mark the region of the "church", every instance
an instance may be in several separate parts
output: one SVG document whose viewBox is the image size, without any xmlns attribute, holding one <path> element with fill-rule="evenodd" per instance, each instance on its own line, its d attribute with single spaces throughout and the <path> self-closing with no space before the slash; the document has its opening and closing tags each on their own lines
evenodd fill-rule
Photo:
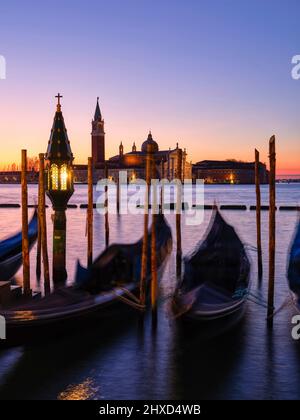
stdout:
<svg viewBox="0 0 300 420">
<path fill-rule="evenodd" d="M 160 150 L 158 144 L 154 139 L 150 131 L 147 138 L 142 144 L 139 151 L 135 143 L 133 143 L 131 151 L 125 152 L 122 141 L 119 146 L 119 153 L 107 160 L 105 158 L 105 123 L 100 109 L 99 98 L 97 98 L 96 108 L 92 122 L 91 143 L 91 149 L 95 181 L 104 177 L 104 170 L 106 165 L 109 178 L 115 181 L 117 180 L 119 171 L 127 171 L 128 181 L 133 181 L 138 178 L 145 179 L 145 167 L 147 146 L 149 143 L 153 145 L 157 176 L 160 179 L 166 179 L 170 180 L 179 177 L 178 171 L 178 167 L 180 156 L 182 156 L 182 173 L 181 175 L 183 179 L 192 179 L 192 163 L 187 161 L 187 154 L 186 149 L 182 150 L 177 143 L 175 148 L 166 150 Z M 74 174 L 76 182 L 86 182 L 87 173 L 87 169 L 86 165 L 74 165 Z"/>
</svg>

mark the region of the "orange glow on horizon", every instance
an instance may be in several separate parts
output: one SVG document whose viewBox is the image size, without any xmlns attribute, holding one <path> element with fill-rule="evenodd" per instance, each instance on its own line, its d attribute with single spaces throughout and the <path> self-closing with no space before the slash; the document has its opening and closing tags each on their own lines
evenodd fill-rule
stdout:
<svg viewBox="0 0 300 420">
<path fill-rule="evenodd" d="M 146 109 L 141 108 L 133 112 L 129 109 L 126 114 L 115 111 L 113 103 L 104 99 L 101 108 L 105 122 L 106 142 L 106 159 L 119 154 L 119 145 L 122 140 L 124 147 L 124 153 L 130 152 L 134 141 L 139 151 L 143 142 L 147 137 L 149 128 L 151 125 L 154 139 L 158 142 L 160 150 L 175 148 L 178 141 L 180 147 L 187 149 L 187 160 L 195 163 L 202 160 L 216 160 L 233 159 L 254 162 L 254 149 L 258 148 L 261 154 L 261 162 L 268 163 L 268 138 L 272 133 L 268 129 L 258 126 L 245 133 L 243 117 L 237 115 L 235 125 L 229 124 L 224 128 L 216 116 L 207 116 L 202 120 L 198 121 L 191 117 L 186 119 L 184 124 L 169 114 L 161 115 L 157 112 L 149 117 Z M 21 149 L 26 148 L 29 156 L 33 157 L 46 150 L 55 111 L 55 100 L 50 100 L 45 103 L 45 94 L 36 99 L 36 104 L 31 106 L 26 105 L 22 100 L 16 101 L 13 95 L 6 100 L 6 105 L 2 110 L 2 117 L 0 127 L 0 170 L 6 169 L 14 163 L 18 165 L 20 161 Z M 76 163 L 87 163 L 87 159 L 91 154 L 91 124 L 95 103 L 90 97 L 82 99 L 81 107 L 77 106 L 79 97 L 74 100 L 71 95 L 65 94 L 65 101 L 62 109 Z M 285 132 L 283 128 L 276 133 L 277 145 L 277 174 L 292 175 L 300 174 L 299 154 L 300 150 L 297 130 Z M 16 124 L 14 115 L 18 115 L 18 123 Z"/>
<path fill-rule="evenodd" d="M 189 150 L 187 143 L 182 142 L 182 146 L 187 147 L 188 157 L 188 161 L 192 160 L 192 164 L 202 160 L 221 160 L 234 159 L 246 161 L 253 161 L 250 155 L 240 156 L 235 156 L 232 154 L 224 157 L 224 152 L 220 154 L 211 152 L 206 155 L 199 156 L 198 154 L 193 155 Z M 16 153 L 14 149 L 12 152 L 7 151 L 7 156 L 5 159 L 2 154 L 0 162 L 0 171 L 11 170 L 13 165 L 19 170 L 21 161 L 20 160 L 21 148 L 20 153 Z M 278 159 L 277 166 L 277 175 L 300 175 L 300 168 L 295 165 L 295 159 L 292 160 L 290 165 L 285 161 Z M 74 163 L 79 164 L 87 164 L 88 153 L 83 152 L 73 155 L 75 155 Z M 118 154 L 118 142 L 117 140 L 115 149 L 111 146 L 106 148 L 106 157 L 107 159 Z M 38 156 L 39 151 L 33 152 L 28 148 L 31 157 Z M 131 152 L 131 147 L 125 148 L 124 153 Z M 266 163 L 268 168 L 267 155 L 265 159 L 261 158 L 262 162 Z M 168 149 L 166 146 L 164 149 Z"/>
</svg>

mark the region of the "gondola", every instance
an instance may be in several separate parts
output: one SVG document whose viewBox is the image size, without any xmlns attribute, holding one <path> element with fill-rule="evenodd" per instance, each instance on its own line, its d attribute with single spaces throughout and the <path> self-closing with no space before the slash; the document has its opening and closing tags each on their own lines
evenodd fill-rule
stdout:
<svg viewBox="0 0 300 420">
<path fill-rule="evenodd" d="M 204 327 L 212 328 L 213 322 L 220 325 L 224 331 L 240 320 L 244 311 L 249 287 L 250 269 L 250 263 L 244 247 L 233 227 L 227 224 L 217 209 L 215 209 L 209 229 L 205 239 L 201 241 L 192 255 L 185 260 L 184 274 L 176 289 L 171 306 L 176 317 Z"/>
<path fill-rule="evenodd" d="M 8 238 L 0 242 L 0 281 L 7 281 L 11 279 L 18 271 L 22 264 L 22 232 L 20 232 L 15 235 Z M 29 247 L 31 249 L 36 241 L 38 233 L 38 222 L 37 211 L 35 211 L 30 222 L 28 227 Z"/>
<path fill-rule="evenodd" d="M 295 237 L 291 248 L 290 253 L 288 268 L 288 278 L 289 286 L 291 290 L 293 295 L 293 299 L 298 312 L 300 312 L 300 221 L 297 228 Z"/>
<path fill-rule="evenodd" d="M 6 345 L 30 341 L 38 338 L 43 334 L 52 335 L 63 329 L 63 333 L 76 329 L 83 324 L 85 328 L 96 319 L 102 318 L 108 325 L 113 316 L 119 313 L 122 308 L 129 307 L 121 301 L 138 295 L 140 280 L 142 244 L 142 239 L 135 243 L 122 245 L 118 244 L 109 246 L 94 262 L 90 269 L 84 269 L 79 263 L 74 284 L 68 287 L 61 287 L 48 296 L 36 301 L 5 310 L 0 310 L 0 314 L 6 318 L 7 334 Z M 158 271 L 159 279 L 162 275 L 165 265 L 172 248 L 172 237 L 171 230 L 164 217 L 160 214 L 157 219 L 157 251 Z M 148 254 L 150 254 L 150 241 L 151 233 L 149 233 L 149 249 Z M 148 269 L 148 280 L 150 277 L 150 263 Z M 136 305 L 133 299 L 132 304 Z"/>
</svg>

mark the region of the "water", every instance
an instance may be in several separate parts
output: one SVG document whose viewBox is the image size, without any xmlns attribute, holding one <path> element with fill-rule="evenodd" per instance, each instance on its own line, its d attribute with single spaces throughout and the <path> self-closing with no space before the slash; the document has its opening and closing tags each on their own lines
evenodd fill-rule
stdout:
<svg viewBox="0 0 300 420">
<path fill-rule="evenodd" d="M 276 315 L 272 334 L 266 329 L 266 309 L 249 301 L 244 321 L 232 332 L 209 342 L 202 342 L 196 332 L 189 336 L 170 317 L 167 298 L 159 309 L 159 323 L 157 331 L 153 333 L 148 315 L 143 330 L 139 326 L 134 315 L 116 321 L 110 329 L 101 324 L 91 330 L 85 328 L 74 335 L 42 343 L 32 348 L 18 347 L 0 352 L 0 398 L 45 399 L 193 399 L 300 399 L 300 344 L 291 339 L 291 318 L 295 311 L 291 306 L 285 307 Z M 297 213 L 279 211 L 277 215 L 276 304 L 277 309 L 285 302 L 289 293 L 285 276 L 288 251 L 298 217 Z M 77 209 L 68 209 L 68 260 L 67 267 L 70 281 L 72 281 L 77 258 L 86 263 L 85 210 Z M 213 203 L 214 199 L 220 204 L 255 204 L 254 188 L 250 186 L 226 186 L 205 186 L 205 203 Z M 132 242 L 141 236 L 143 220 L 141 216 L 110 216 L 110 242 Z M 235 226 L 245 244 L 256 245 L 255 211 L 225 211 L 223 216 Z M 265 299 L 268 273 L 268 212 L 262 212 L 264 267 L 264 278 L 260 287 L 257 280 L 255 252 L 248 250 L 253 264 L 252 275 L 252 292 Z M 183 226 L 183 250 L 185 254 L 191 251 L 206 230 L 211 212 L 206 211 L 204 222 L 201 226 Z M 19 209 L 0 209 L 0 238 L 19 228 L 21 214 Z M 279 205 L 298 205 L 300 201 L 300 184 L 278 184 L 277 197 Z M 175 257 L 172 253 L 161 286 L 161 296 L 168 297 L 175 286 Z M 104 226 L 103 217 L 95 213 L 95 256 L 104 249 Z M 20 192 L 18 186 L 6 186 L 0 185 L 0 202 L 19 202 Z M 86 202 L 86 186 L 78 186 L 70 202 L 80 204 Z M 268 187 L 262 187 L 263 203 L 268 204 Z M 36 197 L 36 186 L 29 186 L 30 201 Z M 49 239 L 52 228 L 50 208 L 47 212 Z M 175 216 L 170 214 L 167 218 L 175 233 Z M 34 276 L 35 248 L 31 254 L 32 279 Z M 43 286 L 35 283 L 33 288 L 38 289 Z M 20 272 L 16 281 L 21 282 Z"/>
</svg>

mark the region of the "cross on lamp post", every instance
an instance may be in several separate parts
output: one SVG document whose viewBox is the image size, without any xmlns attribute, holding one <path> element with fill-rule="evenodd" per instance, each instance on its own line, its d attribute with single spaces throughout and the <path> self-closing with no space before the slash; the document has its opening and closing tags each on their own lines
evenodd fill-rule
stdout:
<svg viewBox="0 0 300 420">
<path fill-rule="evenodd" d="M 59 93 L 54 97 L 57 98 L 58 98 L 58 105 L 60 105 L 60 98 L 63 98 L 62 94 L 61 96 L 60 93 Z"/>
</svg>

